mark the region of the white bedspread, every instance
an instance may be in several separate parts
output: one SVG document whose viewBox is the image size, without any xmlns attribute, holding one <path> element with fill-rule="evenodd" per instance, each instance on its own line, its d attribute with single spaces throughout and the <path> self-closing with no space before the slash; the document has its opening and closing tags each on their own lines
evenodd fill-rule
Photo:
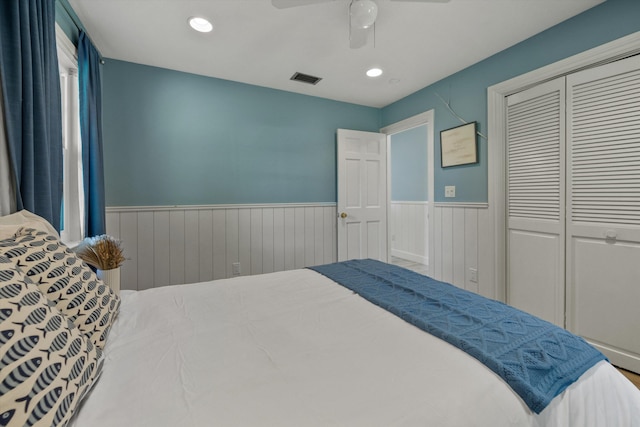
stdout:
<svg viewBox="0 0 640 427">
<path fill-rule="evenodd" d="M 511 426 L 640 426 L 640 392 L 608 363 L 598 363 L 536 417 L 501 379 L 470 356 L 373 305 L 321 275 L 308 269 L 133 292 L 122 291 L 122 309 L 106 346 L 106 359 L 102 377 L 71 425 L 78 427 L 129 426 L 134 427 L 259 426 L 298 427 L 331 426 L 365 427 L 384 426 L 490 427 Z"/>
</svg>

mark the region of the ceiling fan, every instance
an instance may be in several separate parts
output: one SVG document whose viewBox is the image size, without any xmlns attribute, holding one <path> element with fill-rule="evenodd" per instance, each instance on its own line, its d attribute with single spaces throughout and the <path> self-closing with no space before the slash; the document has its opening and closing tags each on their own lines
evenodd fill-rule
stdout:
<svg viewBox="0 0 640 427">
<path fill-rule="evenodd" d="M 376 0 L 351 0 L 349 6 L 350 47 L 354 49 L 362 47 L 367 43 L 369 33 L 374 26 L 378 13 L 378 6 Z M 321 3 L 327 3 L 340 0 L 272 0 L 273 6 L 279 9 L 289 8 Z M 416 2 L 431 3 L 446 3 L 451 0 L 389 0 L 392 1 Z"/>
</svg>

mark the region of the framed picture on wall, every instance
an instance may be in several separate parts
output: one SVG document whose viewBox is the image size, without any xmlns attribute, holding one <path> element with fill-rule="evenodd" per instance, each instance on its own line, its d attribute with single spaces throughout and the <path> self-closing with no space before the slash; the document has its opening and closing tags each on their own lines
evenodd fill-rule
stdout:
<svg viewBox="0 0 640 427">
<path fill-rule="evenodd" d="M 470 123 L 449 129 L 441 131 L 440 146 L 441 144 L 441 164 L 442 168 L 461 165 L 478 163 L 477 143 L 476 132 L 476 122 L 470 122 Z"/>
</svg>

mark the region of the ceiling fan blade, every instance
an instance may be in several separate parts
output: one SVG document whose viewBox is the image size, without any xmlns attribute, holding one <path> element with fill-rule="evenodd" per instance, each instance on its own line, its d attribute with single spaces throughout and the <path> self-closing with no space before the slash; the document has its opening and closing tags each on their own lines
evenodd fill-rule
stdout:
<svg viewBox="0 0 640 427">
<path fill-rule="evenodd" d="M 391 0 L 389 1 L 400 2 L 414 2 L 433 3 L 447 3 L 451 1 L 449 0 Z"/>
<path fill-rule="evenodd" d="M 272 0 L 272 5 L 278 9 L 282 9 L 309 5 L 313 4 L 326 3 L 337 0 Z"/>
<path fill-rule="evenodd" d="M 361 29 L 350 27 L 350 48 L 355 49 L 360 48 L 366 45 L 368 40 L 368 36 L 371 28 Z"/>
</svg>

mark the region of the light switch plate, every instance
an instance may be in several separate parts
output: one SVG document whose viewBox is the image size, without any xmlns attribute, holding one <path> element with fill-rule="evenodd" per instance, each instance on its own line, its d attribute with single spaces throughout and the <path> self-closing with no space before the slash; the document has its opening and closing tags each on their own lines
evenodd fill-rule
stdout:
<svg viewBox="0 0 640 427">
<path fill-rule="evenodd" d="M 455 196 L 455 186 L 445 186 L 445 197 L 448 198 L 454 198 Z"/>
</svg>

